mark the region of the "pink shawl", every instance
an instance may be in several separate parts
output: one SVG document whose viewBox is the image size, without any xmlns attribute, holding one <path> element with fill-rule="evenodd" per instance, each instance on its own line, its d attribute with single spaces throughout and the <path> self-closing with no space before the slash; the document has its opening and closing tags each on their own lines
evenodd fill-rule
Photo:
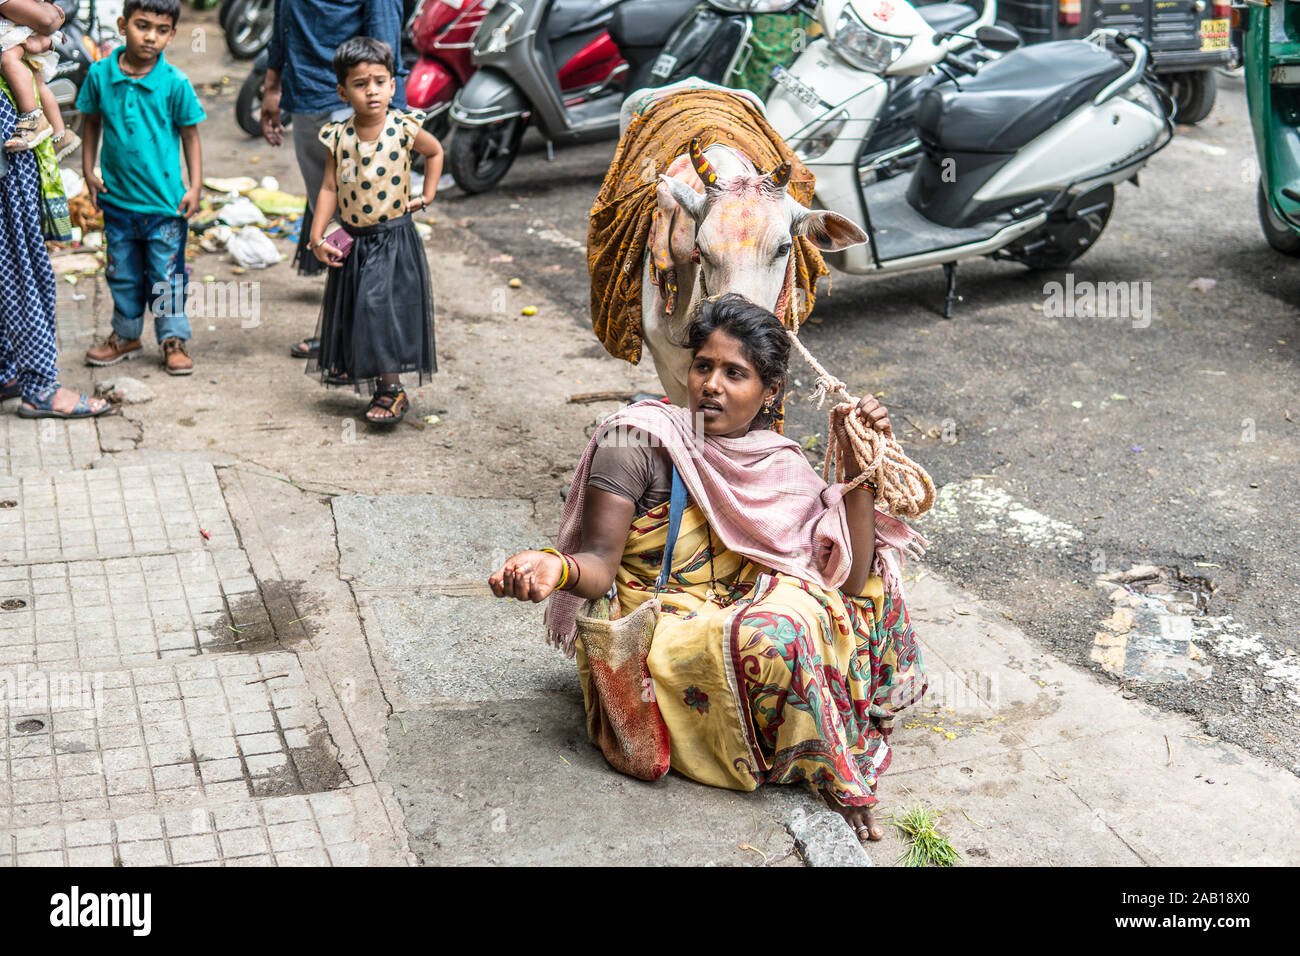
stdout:
<svg viewBox="0 0 1300 956">
<path fill-rule="evenodd" d="M 727 547 L 757 563 L 827 588 L 838 588 L 848 576 L 851 565 L 850 540 L 841 485 L 828 485 L 807 461 L 797 442 L 762 428 L 737 439 L 696 434 L 688 409 L 654 400 L 626 406 L 608 418 L 595 433 L 576 469 L 565 503 L 556 548 L 569 554 L 581 548 L 583 510 L 591 462 L 597 448 L 603 443 L 663 445 L 682 478 L 692 501 L 702 510 L 709 525 Z M 901 583 L 895 566 L 883 552 L 888 549 L 919 557 L 927 541 L 907 525 L 877 509 L 875 514 L 876 550 L 873 567 L 894 599 L 901 600 Z M 573 657 L 577 616 L 585 599 L 566 591 L 555 591 L 544 614 L 549 643 Z"/>
</svg>

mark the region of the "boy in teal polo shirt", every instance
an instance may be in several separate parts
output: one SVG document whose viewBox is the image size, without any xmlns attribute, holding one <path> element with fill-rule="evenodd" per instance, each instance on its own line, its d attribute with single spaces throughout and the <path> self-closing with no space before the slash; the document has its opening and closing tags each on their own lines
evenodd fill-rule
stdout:
<svg viewBox="0 0 1300 956">
<path fill-rule="evenodd" d="M 77 99 L 76 108 L 85 115 L 83 169 L 92 200 L 105 215 L 106 277 L 114 300 L 113 331 L 105 342 L 86 352 L 86 363 L 97 366 L 113 365 L 140 351 L 145 315 L 152 312 L 165 369 L 171 375 L 188 375 L 194 370 L 187 346 L 191 331 L 185 307 L 185 249 L 188 218 L 198 210 L 202 171 L 198 126 L 206 116 L 187 77 L 164 59 L 163 50 L 174 35 L 181 0 L 127 0 L 117 26 L 126 39 L 123 51 L 93 63 Z M 184 145 L 189 185 L 187 189 L 180 176 L 180 144 Z M 94 170 L 103 130 L 102 181 Z"/>
</svg>

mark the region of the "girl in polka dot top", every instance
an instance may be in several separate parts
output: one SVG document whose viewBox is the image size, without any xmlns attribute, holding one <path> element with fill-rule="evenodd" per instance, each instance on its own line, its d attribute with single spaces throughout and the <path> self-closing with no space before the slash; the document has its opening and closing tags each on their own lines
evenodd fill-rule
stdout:
<svg viewBox="0 0 1300 956">
<path fill-rule="evenodd" d="M 432 295 L 425 252 L 410 215 L 432 202 L 442 170 L 442 149 L 436 138 L 421 127 L 419 114 L 389 111 L 395 88 L 393 51 L 387 44 L 366 36 L 347 40 L 334 54 L 339 96 L 355 110 L 353 117 L 323 126 L 319 137 L 330 153 L 312 224 L 310 246 L 318 259 L 330 266 L 317 334 L 321 344 L 318 358 L 309 364 L 308 373 L 319 373 L 325 385 L 368 386 L 373 394 L 365 418 L 374 424 L 391 425 L 401 420 L 410 406 L 399 375 L 417 371 L 420 383 L 436 369 Z M 410 197 L 411 151 L 426 156 L 423 196 Z M 335 212 L 351 244 L 327 238 Z"/>
</svg>

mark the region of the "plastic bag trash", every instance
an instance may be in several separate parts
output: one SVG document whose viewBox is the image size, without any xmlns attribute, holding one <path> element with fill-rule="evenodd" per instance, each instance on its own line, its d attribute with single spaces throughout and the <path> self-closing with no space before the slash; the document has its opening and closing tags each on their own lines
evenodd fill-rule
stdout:
<svg viewBox="0 0 1300 956">
<path fill-rule="evenodd" d="M 306 198 L 302 196 L 297 196 L 277 190 L 272 190 L 264 188 L 256 188 L 248 191 L 247 198 L 263 213 L 270 216 L 283 216 L 303 213 L 306 208 Z"/>
<path fill-rule="evenodd" d="M 259 184 L 260 188 L 271 191 L 277 191 L 281 188 L 278 181 L 274 176 L 268 175 L 262 178 Z"/>
<path fill-rule="evenodd" d="M 65 194 L 68 199 L 74 198 L 82 193 L 85 188 L 85 181 L 75 170 L 60 168 L 60 175 Z"/>
<path fill-rule="evenodd" d="M 241 196 L 223 206 L 218 216 L 221 221 L 235 228 L 264 224 L 267 220 L 265 216 L 252 200 Z"/>
<path fill-rule="evenodd" d="M 219 193 L 241 193 L 254 188 L 258 183 L 250 177 L 217 178 L 211 177 L 203 180 L 203 186 Z"/>
<path fill-rule="evenodd" d="M 1195 290 L 1203 293 L 1207 293 L 1214 289 L 1217 284 L 1217 280 L 1205 277 L 1198 277 L 1188 283 L 1188 287 Z"/>
<path fill-rule="evenodd" d="M 199 239 L 199 246 L 207 252 L 218 252 L 227 248 L 229 241 L 236 234 L 230 226 L 223 224 L 219 224 L 205 231 Z"/>
<path fill-rule="evenodd" d="M 238 264 L 248 269 L 261 269 L 279 262 L 280 256 L 271 239 L 254 226 L 246 226 L 228 241 L 228 250 Z"/>
</svg>

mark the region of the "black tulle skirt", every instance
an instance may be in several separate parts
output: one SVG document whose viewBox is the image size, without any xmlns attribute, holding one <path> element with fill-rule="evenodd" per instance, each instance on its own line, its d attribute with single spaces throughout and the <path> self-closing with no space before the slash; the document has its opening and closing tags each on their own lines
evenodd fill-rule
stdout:
<svg viewBox="0 0 1300 956">
<path fill-rule="evenodd" d="M 323 384 L 372 389 L 380 375 L 418 372 L 421 385 L 426 375 L 436 371 L 432 291 L 424 248 L 409 214 L 397 219 L 366 227 L 346 227 L 355 244 L 341 266 L 329 269 L 317 333 L 321 345 L 318 358 L 308 362 L 307 373 L 320 375 Z"/>
</svg>

